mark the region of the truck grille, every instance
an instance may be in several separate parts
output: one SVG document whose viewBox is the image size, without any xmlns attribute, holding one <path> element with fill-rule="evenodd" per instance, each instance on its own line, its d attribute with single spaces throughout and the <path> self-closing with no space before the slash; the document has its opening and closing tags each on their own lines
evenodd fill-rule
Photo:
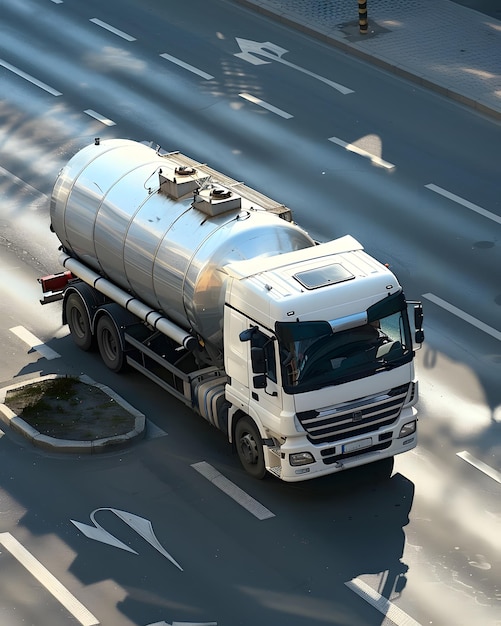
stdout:
<svg viewBox="0 0 501 626">
<path fill-rule="evenodd" d="M 315 444 L 338 441 L 345 438 L 356 436 L 376 431 L 381 428 L 391 425 L 397 420 L 407 396 L 409 384 L 404 384 L 377 395 L 363 398 L 347 403 L 318 410 L 313 410 L 297 413 L 297 417 L 308 435 L 308 439 Z"/>
</svg>

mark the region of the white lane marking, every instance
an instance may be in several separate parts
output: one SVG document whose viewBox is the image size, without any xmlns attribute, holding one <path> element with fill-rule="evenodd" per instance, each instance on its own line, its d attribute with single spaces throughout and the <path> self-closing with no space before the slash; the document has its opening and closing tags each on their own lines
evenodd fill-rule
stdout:
<svg viewBox="0 0 501 626">
<path fill-rule="evenodd" d="M 162 620 L 161 622 L 156 622 L 153 624 L 147 624 L 147 626 L 217 626 L 217 622 L 172 622 L 172 625 Z"/>
<path fill-rule="evenodd" d="M 345 585 L 374 607 L 385 616 L 385 625 L 389 619 L 395 626 L 420 626 L 420 624 L 394 604 L 388 600 L 359 578 L 355 578 L 345 583 Z"/>
<path fill-rule="evenodd" d="M 285 119 L 289 119 L 294 116 L 252 95 L 247 93 L 240 93 L 239 96 L 246 100 L 263 108 L 280 116 Z"/>
<path fill-rule="evenodd" d="M 211 80 L 215 77 L 183 61 L 166 53 L 163 53 L 159 55 L 165 59 L 193 73 L 207 80 Z"/>
<path fill-rule="evenodd" d="M 37 79 L 5 61 L 2 59 L 0 59 L 0 66 L 1 66 L 33 84 L 44 90 L 54 96 L 60 96 L 63 94 L 56 90 L 45 83 Z"/>
<path fill-rule="evenodd" d="M 456 455 L 497 482 L 501 484 L 501 473 L 496 470 L 488 465 L 472 456 L 468 451 L 464 451 L 456 453 Z"/>
<path fill-rule="evenodd" d="M 450 192 L 436 185 L 432 184 L 428 184 L 424 186 L 430 190 L 435 192 L 453 201 L 458 203 L 467 208 L 476 212 L 481 215 L 498 223 L 501 224 L 501 217 L 486 210 L 481 207 Z"/>
<path fill-rule="evenodd" d="M 35 350 L 48 360 L 50 360 L 61 357 L 60 355 L 42 342 L 33 334 L 22 326 L 18 326 L 10 329 L 10 331 L 27 344 L 31 348 Z"/>
<path fill-rule="evenodd" d="M 0 533 L 0 542 L 20 564 L 50 592 L 83 626 L 97 626 L 100 624 L 99 620 L 64 587 L 60 581 L 53 576 L 31 553 L 8 532 Z"/>
<path fill-rule="evenodd" d="M 31 185 L 8 170 L 1 166 L 0 167 L 0 174 L 6 177 L 16 184 L 19 187 L 28 189 L 32 193 L 38 196 L 42 196 L 44 198 L 49 199 L 46 195 L 39 190 L 31 186 Z"/>
<path fill-rule="evenodd" d="M 430 293 L 427 293 L 422 296 L 427 299 L 456 316 L 495 338 L 496 339 L 501 341 L 501 332 L 491 327 L 458 308 L 435 295 Z"/>
<path fill-rule="evenodd" d="M 379 166 L 383 167 L 387 169 L 392 169 L 396 166 L 391 163 L 384 160 L 377 156 L 372 154 L 365 150 L 353 144 L 349 144 L 346 142 L 336 137 L 330 137 L 328 140 L 344 148 L 348 151 L 350 151 L 362 156 L 371 160 L 371 162 Z"/>
<path fill-rule="evenodd" d="M 345 95 L 353 93 L 353 90 L 312 72 L 302 67 L 298 66 L 283 59 L 281 56 L 289 51 L 271 42 L 258 42 L 251 40 L 236 38 L 237 44 L 242 51 L 234 55 L 254 65 L 260 65 L 269 63 L 271 61 L 264 61 L 256 56 L 257 55 L 283 64 L 288 67 L 295 69 L 328 85 L 334 88 Z"/>
<path fill-rule="evenodd" d="M 93 110 L 89 109 L 88 109 L 83 112 L 86 114 L 104 124 L 108 126 L 112 126 L 116 125 L 115 122 L 105 117 Z"/>
<path fill-rule="evenodd" d="M 119 548 L 137 555 L 136 551 L 121 541 L 116 537 L 101 526 L 95 519 L 96 513 L 103 511 L 109 511 L 113 513 L 131 528 L 146 541 L 180 570 L 184 570 L 177 562 L 165 549 L 158 540 L 153 530 L 152 522 L 148 519 L 122 510 L 106 507 L 93 510 L 89 516 L 94 525 L 84 524 L 74 520 L 70 520 L 85 536 L 93 540 L 98 541 Z"/>
<path fill-rule="evenodd" d="M 126 40 L 131 42 L 137 39 L 120 30 L 96 18 L 91 18 L 90 21 L 95 24 L 112 33 Z"/>
<path fill-rule="evenodd" d="M 60 4 L 63 3 L 63 0 L 51 0 L 52 2 L 56 4 Z"/>
<path fill-rule="evenodd" d="M 217 471 L 216 469 L 206 462 L 203 461 L 198 463 L 192 464 L 193 468 L 207 479 L 213 484 L 260 520 L 264 520 L 274 517 L 276 515 L 269 510 Z"/>
</svg>

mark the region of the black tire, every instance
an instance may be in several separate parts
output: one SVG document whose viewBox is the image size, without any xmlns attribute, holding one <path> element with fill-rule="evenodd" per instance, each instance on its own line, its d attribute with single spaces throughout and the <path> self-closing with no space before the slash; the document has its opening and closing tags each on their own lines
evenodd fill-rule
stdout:
<svg viewBox="0 0 501 626">
<path fill-rule="evenodd" d="M 262 440 L 258 430 L 253 421 L 248 417 L 243 417 L 237 423 L 235 429 L 235 444 L 240 461 L 246 472 L 255 478 L 260 479 L 264 478 L 266 474 L 266 470 L 264 456 Z"/>
<path fill-rule="evenodd" d="M 67 297 L 65 304 L 65 317 L 70 330 L 71 335 L 75 344 L 81 349 L 85 351 L 91 350 L 95 344 L 88 312 L 82 299 L 78 293 L 74 292 Z"/>
<path fill-rule="evenodd" d="M 111 370 L 118 373 L 124 369 L 125 365 L 125 360 L 122 342 L 115 324 L 107 315 L 103 315 L 98 321 L 96 330 L 97 342 L 101 357 L 105 365 Z"/>
</svg>

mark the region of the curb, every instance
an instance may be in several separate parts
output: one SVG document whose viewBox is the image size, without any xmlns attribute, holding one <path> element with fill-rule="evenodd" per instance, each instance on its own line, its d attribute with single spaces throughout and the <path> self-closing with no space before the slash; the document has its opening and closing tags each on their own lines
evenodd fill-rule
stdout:
<svg viewBox="0 0 501 626">
<path fill-rule="evenodd" d="M 286 13 L 277 12 L 266 6 L 266 0 L 234 0 L 234 2 L 249 9 L 275 19 L 279 22 L 317 39 L 327 44 L 337 48 L 348 54 L 352 55 L 380 68 L 425 88 L 455 101 L 495 120 L 501 120 L 501 111 L 435 82 L 423 75 L 419 75 L 394 62 L 375 56 L 331 35 L 332 29 L 328 28 L 324 29 L 321 25 L 310 25 L 306 22 L 299 22 L 293 17 Z"/>
<path fill-rule="evenodd" d="M 96 387 L 115 401 L 135 418 L 135 425 L 134 429 L 124 434 L 104 438 L 91 441 L 65 440 L 55 438 L 42 434 L 14 413 L 4 403 L 8 391 L 17 389 L 46 380 L 52 380 L 56 378 L 64 378 L 66 375 L 51 374 L 20 382 L 0 389 L 0 421 L 29 440 L 34 446 L 58 452 L 92 454 L 103 452 L 125 446 L 140 438 L 144 437 L 146 422 L 145 416 L 108 387 L 95 381 L 86 375 L 79 376 L 78 380 L 82 383 Z"/>
</svg>

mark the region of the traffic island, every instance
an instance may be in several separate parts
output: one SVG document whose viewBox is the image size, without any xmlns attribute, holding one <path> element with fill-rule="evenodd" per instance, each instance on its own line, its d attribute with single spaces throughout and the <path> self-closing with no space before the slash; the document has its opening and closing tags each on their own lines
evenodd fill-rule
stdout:
<svg viewBox="0 0 501 626">
<path fill-rule="evenodd" d="M 35 446 L 62 452 L 93 453 L 107 451 L 113 448 L 123 447 L 144 436 L 146 419 L 144 415 L 138 411 L 109 388 L 84 375 L 77 377 L 62 376 L 54 374 L 18 383 L 0 390 L 0 419 L 9 427 L 23 435 Z"/>
</svg>

